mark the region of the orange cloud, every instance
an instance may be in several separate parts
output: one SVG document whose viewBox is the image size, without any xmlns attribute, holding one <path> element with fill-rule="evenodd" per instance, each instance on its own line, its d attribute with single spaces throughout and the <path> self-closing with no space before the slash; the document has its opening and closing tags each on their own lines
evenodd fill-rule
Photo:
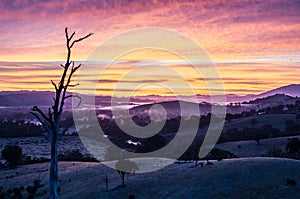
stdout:
<svg viewBox="0 0 300 199">
<path fill-rule="evenodd" d="M 299 21 L 300 3 L 296 0 L 286 1 L 276 0 L 255 2 L 251 1 L 183 1 L 179 0 L 171 1 L 137 1 L 133 0 L 117 1 L 99 1 L 95 0 L 83 1 L 13 1 L 0 1 L 0 44 L 0 62 L 1 90 L 35 89 L 50 90 L 49 79 L 57 80 L 59 73 L 59 69 L 55 68 L 60 62 L 49 63 L 44 61 L 64 60 L 66 52 L 65 45 L 64 28 L 68 26 L 70 31 L 76 30 L 76 36 L 84 35 L 89 32 L 95 33 L 92 37 L 75 47 L 73 56 L 74 60 L 84 60 L 91 52 L 97 46 L 106 39 L 121 32 L 140 27 L 162 27 L 176 30 L 185 34 L 200 44 L 217 63 L 227 90 L 236 94 L 254 93 L 290 83 L 298 83 L 299 79 L 296 75 L 299 71 L 295 65 L 300 63 L 299 59 L 293 59 L 299 57 L 300 29 Z M 124 61 L 136 61 L 136 64 L 142 64 L 141 61 L 158 60 L 174 60 L 166 53 L 160 52 L 149 56 L 148 52 L 141 51 L 133 57 L 125 57 Z M 108 71 L 105 77 L 107 84 L 115 82 L 125 71 L 133 66 L 127 63 L 120 67 L 114 66 L 114 70 Z M 224 63 L 229 60 L 239 60 L 244 63 Z M 92 70 L 87 81 L 96 79 Z M 275 59 L 260 63 L 268 57 L 275 57 Z M 188 82 L 193 83 L 194 76 L 190 74 Z M 46 65 L 38 65 L 32 61 L 41 61 Z M 164 76 L 155 75 L 160 80 L 166 80 Z M 202 87 L 197 92 L 207 92 Z M 176 67 L 183 73 L 185 68 Z M 195 49 L 186 49 L 191 53 Z M 23 74 L 24 80 L 18 80 Z M 8 67 L 8 62 L 14 66 Z M 14 63 L 18 60 L 22 63 Z"/>
</svg>

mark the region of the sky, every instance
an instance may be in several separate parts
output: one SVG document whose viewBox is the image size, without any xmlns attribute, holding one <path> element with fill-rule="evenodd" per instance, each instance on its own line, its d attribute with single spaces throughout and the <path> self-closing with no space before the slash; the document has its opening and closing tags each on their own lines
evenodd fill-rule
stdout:
<svg viewBox="0 0 300 199">
<path fill-rule="evenodd" d="M 33 0 L 2 0 L 0 6 L 0 90 L 53 90 L 50 80 L 58 81 L 61 71 L 60 64 L 64 62 L 66 54 L 64 28 L 68 27 L 70 32 L 76 31 L 77 38 L 92 32 L 95 34 L 74 47 L 72 56 L 73 60 L 84 61 L 103 42 L 113 36 L 132 29 L 147 27 L 153 27 L 171 29 L 187 36 L 199 44 L 215 64 L 222 80 L 226 93 L 242 95 L 251 94 L 258 94 L 265 91 L 289 84 L 296 84 L 300 82 L 300 0 L 238 1 L 224 1 L 144 0 L 89 0 L 75 1 L 67 0 L 63 1 Z M 181 85 L 178 79 L 169 74 L 165 74 L 163 68 L 170 67 L 184 77 L 184 81 L 188 82 L 197 94 L 209 94 L 206 83 L 203 79 L 195 74 L 192 67 L 181 58 L 171 53 L 160 50 L 150 50 L 140 49 L 119 58 L 102 77 L 98 85 L 97 68 L 102 66 L 100 59 L 96 68 L 89 67 L 86 80 L 82 84 L 94 82 L 98 87 L 98 94 L 111 95 L 115 85 L 120 82 L 131 83 L 123 90 L 129 90 L 139 87 L 134 94 L 139 95 L 155 94 L 172 95 L 170 89 L 180 90 L 182 94 L 187 94 L 186 88 Z M 122 76 L 132 70 L 147 65 L 137 76 L 121 80 Z M 192 54 L 195 49 L 184 49 Z M 120 48 L 117 44 L 114 48 Z"/>
</svg>

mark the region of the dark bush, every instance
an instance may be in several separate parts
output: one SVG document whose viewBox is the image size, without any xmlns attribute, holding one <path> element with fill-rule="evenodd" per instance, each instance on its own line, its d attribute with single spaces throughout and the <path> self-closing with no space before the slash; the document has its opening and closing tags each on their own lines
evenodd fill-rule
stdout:
<svg viewBox="0 0 300 199">
<path fill-rule="evenodd" d="M 92 162 L 100 162 L 97 159 L 90 155 L 84 155 L 77 149 L 75 150 L 71 150 L 67 151 L 64 153 L 59 154 L 58 157 L 59 161 L 75 161 Z"/>
<path fill-rule="evenodd" d="M 136 153 L 146 153 L 154 151 L 159 149 L 163 147 L 167 144 L 165 137 L 159 134 L 155 134 L 155 135 L 149 138 L 147 138 L 143 139 L 142 144 L 137 148 Z"/>
<path fill-rule="evenodd" d="M 215 160 L 219 160 L 232 158 L 236 158 L 238 157 L 234 154 L 228 151 L 223 150 L 215 148 L 213 149 L 212 149 L 208 155 L 207 154 L 206 159 Z"/>
<path fill-rule="evenodd" d="M 272 148 L 274 149 L 269 149 L 268 152 L 267 157 L 286 157 L 286 154 L 279 148 Z"/>
<path fill-rule="evenodd" d="M 13 193 L 12 189 L 9 189 L 6 191 L 7 195 L 11 195 Z"/>
<path fill-rule="evenodd" d="M 14 145 L 6 145 L 2 151 L 1 150 L 2 158 L 6 160 L 10 166 L 14 166 L 19 164 L 22 159 L 22 148 L 20 146 Z"/>
<path fill-rule="evenodd" d="M 128 198 L 129 199 L 135 199 L 135 196 L 131 194 Z"/>
<path fill-rule="evenodd" d="M 59 154 L 58 158 L 60 162 L 61 161 L 82 161 L 84 157 L 82 153 L 77 149 L 75 150 L 67 151 L 64 153 Z"/>
<path fill-rule="evenodd" d="M 36 193 L 37 189 L 37 187 L 33 186 L 28 186 L 26 189 L 26 190 L 30 195 L 34 195 Z"/>
<path fill-rule="evenodd" d="M 41 182 L 42 181 L 37 179 L 35 180 L 34 181 L 34 187 L 42 187 Z"/>
<path fill-rule="evenodd" d="M 286 146 L 286 150 L 288 157 L 298 159 L 300 159 L 300 140 L 297 138 L 288 138 L 288 142 Z"/>
<path fill-rule="evenodd" d="M 296 184 L 297 184 L 295 180 L 293 179 L 288 178 L 286 184 L 286 185 L 291 186 L 296 186 Z"/>
<path fill-rule="evenodd" d="M 22 198 L 22 194 L 21 191 L 23 191 L 19 188 L 15 187 L 14 189 L 13 187 L 13 192 L 15 196 L 15 198 Z"/>
</svg>

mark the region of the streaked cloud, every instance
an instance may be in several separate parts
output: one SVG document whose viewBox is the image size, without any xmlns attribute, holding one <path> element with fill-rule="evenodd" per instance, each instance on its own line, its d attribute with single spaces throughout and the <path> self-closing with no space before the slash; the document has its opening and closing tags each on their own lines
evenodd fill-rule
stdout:
<svg viewBox="0 0 300 199">
<path fill-rule="evenodd" d="M 285 85 L 289 83 L 300 82 L 300 77 L 296 74 L 300 74 L 300 67 L 297 67 L 297 64 L 288 66 L 282 65 L 273 65 L 267 62 L 249 62 L 249 59 L 246 63 L 232 62 L 218 63 L 218 68 L 221 78 L 203 78 L 194 73 L 191 66 L 182 64 L 174 65 L 174 61 L 170 61 L 168 68 L 174 69 L 181 76 L 177 76 L 164 69 L 167 65 L 167 61 L 163 61 L 160 66 L 158 60 L 155 66 L 148 66 L 144 69 L 125 77 L 126 74 L 138 65 L 137 61 L 133 62 L 135 66 L 131 66 L 132 62 L 123 62 L 122 65 L 117 64 L 110 67 L 100 76 L 97 70 L 97 66 L 105 67 L 102 65 L 94 65 L 94 69 L 83 75 L 81 83 L 81 89 L 87 92 L 92 92 L 91 87 L 96 86 L 99 94 L 106 95 L 111 94 L 118 84 L 118 92 L 123 93 L 135 91 L 137 95 L 158 93 L 168 95 L 172 92 L 160 86 L 163 85 L 167 88 L 176 90 L 183 94 L 187 90 L 192 88 L 195 92 L 208 95 L 207 80 L 213 85 L 218 85 L 223 82 L 226 92 L 238 94 L 257 94 L 257 92 L 263 91 Z M 0 65 L 1 70 L 0 77 L 0 90 L 53 90 L 49 80 L 59 81 L 60 73 L 61 69 L 58 62 L 47 62 L 31 63 L 27 62 L 17 63 L 11 63 L 5 62 L 4 66 Z M 180 77 L 191 86 L 191 88 L 181 84 Z M 146 61 L 144 60 L 140 62 L 143 66 Z M 156 73 L 147 73 L 152 70 Z M 153 64 L 152 60 L 148 61 Z M 75 78 L 74 82 L 77 82 Z"/>
<path fill-rule="evenodd" d="M 300 44 L 300 4 L 298 0 L 247 1 L 240 0 L 228 1 L 157 0 L 150 1 L 144 0 L 111 0 L 53 1 L 26 0 L 22 1 L 14 0 L 5 0 L 0 2 L 0 62 L 0 90 L 38 89 L 45 90 L 51 90 L 50 79 L 58 81 L 60 70 L 59 65 L 66 56 L 64 28 L 68 26 L 70 31 L 76 30 L 76 36 L 82 36 L 89 32 L 95 33 L 92 37 L 75 47 L 73 53 L 74 60 L 83 60 L 102 42 L 113 35 L 135 28 L 144 27 L 159 27 L 173 29 L 187 35 L 201 45 L 214 61 L 223 79 L 226 91 L 238 94 L 254 93 L 293 83 L 299 83 Z M 103 82 L 108 88 L 101 89 L 105 93 L 109 93 L 112 88 L 125 73 L 138 67 L 144 67 L 144 73 L 148 73 L 148 77 L 138 76 L 131 80 L 125 79 L 122 83 L 138 84 L 142 83 L 146 84 L 157 83 L 166 84 L 171 83 L 174 88 L 181 89 L 176 82 L 176 77 L 169 74 L 167 75 L 156 69 L 164 66 L 172 68 L 180 74 L 184 74 L 188 82 L 195 86 L 197 92 L 207 92 L 203 87 L 205 82 L 197 77 L 182 60 L 176 59 L 167 52 L 151 52 L 142 50 L 123 57 L 103 74 Z M 86 82 L 98 82 L 97 67 L 104 66 L 96 62 L 94 69 L 86 73 Z M 192 54 L 195 49 L 185 49 Z M 121 46 L 107 46 L 113 49 Z M 217 80 L 209 79 L 216 84 Z M 153 72 L 149 72 L 152 68 Z M 147 92 L 151 92 L 150 88 Z"/>
</svg>

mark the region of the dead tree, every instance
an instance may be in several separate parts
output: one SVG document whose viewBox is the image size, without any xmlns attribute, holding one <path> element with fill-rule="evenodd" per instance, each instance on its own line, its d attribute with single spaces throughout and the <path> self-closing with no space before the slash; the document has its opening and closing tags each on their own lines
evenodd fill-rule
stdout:
<svg viewBox="0 0 300 199">
<path fill-rule="evenodd" d="M 91 36 L 94 33 L 90 33 L 85 36 L 78 39 L 74 40 L 73 39 L 75 32 L 74 32 L 69 36 L 67 27 L 65 29 L 66 43 L 67 51 L 67 55 L 65 65 L 61 64 L 63 71 L 59 82 L 57 83 L 51 80 L 51 82 L 55 90 L 55 96 L 53 99 L 53 103 L 52 107 L 47 110 L 49 111 L 42 111 L 39 107 L 35 106 L 31 109 L 32 111 L 31 113 L 35 116 L 42 125 L 46 133 L 46 136 L 49 138 L 51 147 L 51 159 L 50 166 L 49 179 L 50 199 L 54 199 L 58 198 L 58 136 L 66 131 L 66 129 L 61 131 L 60 126 L 61 117 L 64 109 L 65 100 L 75 98 L 79 99 L 79 105 L 82 99 L 77 95 L 68 93 L 68 88 L 75 86 L 79 84 L 72 84 L 72 78 L 74 74 L 83 64 L 76 65 L 71 59 L 71 52 L 73 46 L 77 43 Z"/>
</svg>

